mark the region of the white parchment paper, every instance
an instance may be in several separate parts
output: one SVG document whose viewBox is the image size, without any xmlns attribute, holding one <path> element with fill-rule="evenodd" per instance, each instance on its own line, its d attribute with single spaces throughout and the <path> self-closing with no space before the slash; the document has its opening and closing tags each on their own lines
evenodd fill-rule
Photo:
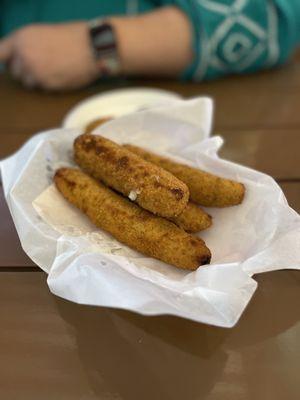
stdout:
<svg viewBox="0 0 300 400">
<path fill-rule="evenodd" d="M 139 112 L 116 119 L 98 128 L 96 132 L 120 143 L 132 143 L 146 147 L 221 176 L 241 181 L 246 185 L 245 201 L 239 206 L 222 209 L 208 209 L 213 218 L 213 227 L 200 234 L 212 252 L 213 256 L 211 265 L 202 267 L 194 272 L 186 272 L 135 252 L 92 225 L 86 217 L 63 199 L 52 183 L 53 172 L 60 166 L 72 166 L 72 142 L 81 132 L 77 130 L 58 129 L 36 135 L 23 146 L 17 153 L 1 162 L 1 170 L 4 192 L 24 250 L 48 275 L 48 286 L 54 294 L 78 303 L 129 309 L 147 315 L 171 314 L 218 326 L 231 327 L 236 323 L 256 289 L 256 281 L 252 278 L 253 274 L 283 268 L 300 269 L 300 216 L 290 208 L 280 188 L 271 177 L 251 169 L 220 159 L 217 154 L 223 140 L 219 137 L 209 138 L 212 120 L 212 101 L 206 97 L 190 100 L 179 100 L 167 106 Z"/>
</svg>

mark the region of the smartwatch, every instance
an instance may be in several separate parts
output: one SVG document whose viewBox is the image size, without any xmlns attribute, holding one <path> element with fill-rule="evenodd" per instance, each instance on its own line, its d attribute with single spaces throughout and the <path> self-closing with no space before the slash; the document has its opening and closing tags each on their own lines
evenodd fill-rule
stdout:
<svg viewBox="0 0 300 400">
<path fill-rule="evenodd" d="M 101 76 L 115 76 L 120 75 L 121 71 L 121 66 L 119 57 L 118 53 L 116 35 L 113 27 L 107 20 L 103 19 L 96 19 L 88 22 L 89 29 L 89 33 L 91 44 L 94 54 Z"/>
</svg>

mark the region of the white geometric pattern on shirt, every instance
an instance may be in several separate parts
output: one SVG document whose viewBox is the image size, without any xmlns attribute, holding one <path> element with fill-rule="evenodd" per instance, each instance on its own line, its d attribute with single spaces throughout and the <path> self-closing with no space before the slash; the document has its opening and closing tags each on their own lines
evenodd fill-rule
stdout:
<svg viewBox="0 0 300 400">
<path fill-rule="evenodd" d="M 217 53 L 217 48 L 224 39 L 234 25 L 238 23 L 244 28 L 249 31 L 249 36 L 242 33 L 233 32 L 229 34 L 222 46 L 223 56 L 228 62 L 236 62 L 235 70 L 242 71 L 253 64 L 265 50 L 268 52 L 268 59 L 266 60 L 265 67 L 274 65 L 278 59 L 279 55 L 277 24 L 277 12 L 273 0 L 266 0 L 268 23 L 267 31 L 255 21 L 242 13 L 249 0 L 236 0 L 230 5 L 226 5 L 221 2 L 209 0 L 196 0 L 200 5 L 210 11 L 224 16 L 222 23 L 218 25 L 213 33 L 210 37 L 206 36 L 203 29 L 201 33 L 200 56 L 200 62 L 194 75 L 197 80 L 201 80 L 210 66 L 224 72 L 226 71 L 226 65 L 219 57 Z M 260 41 L 255 45 L 252 44 L 251 38 L 252 34 Z M 240 45 L 238 51 L 233 51 L 238 43 Z"/>
</svg>

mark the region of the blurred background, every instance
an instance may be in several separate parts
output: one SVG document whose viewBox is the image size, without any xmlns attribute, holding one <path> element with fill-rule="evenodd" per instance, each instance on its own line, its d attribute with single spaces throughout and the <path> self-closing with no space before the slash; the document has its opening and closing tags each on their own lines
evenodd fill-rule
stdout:
<svg viewBox="0 0 300 400">
<path fill-rule="evenodd" d="M 0 20 L 0 62 L 13 78 L 19 81 L 26 87 L 60 91 L 82 88 L 100 79 L 124 76 L 157 77 L 165 77 L 186 81 L 212 80 L 229 75 L 250 73 L 279 66 L 286 62 L 298 47 L 300 39 L 300 2 L 296 0 L 131 0 L 102 1 L 98 0 L 75 1 L 59 0 L 0 0 L 1 13 Z"/>
</svg>

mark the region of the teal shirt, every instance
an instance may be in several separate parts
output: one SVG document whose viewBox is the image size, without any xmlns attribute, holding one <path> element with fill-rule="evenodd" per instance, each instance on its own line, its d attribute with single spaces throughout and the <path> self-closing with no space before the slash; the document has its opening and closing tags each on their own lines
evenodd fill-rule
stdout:
<svg viewBox="0 0 300 400">
<path fill-rule="evenodd" d="M 193 22 L 194 36 L 193 44 L 195 57 L 194 61 L 184 74 L 185 78 L 199 81 L 205 79 L 213 79 L 230 74 L 250 73 L 259 70 L 277 66 L 285 62 L 291 54 L 300 44 L 300 0 L 221 0 L 217 1 L 207 0 L 176 0 L 175 2 L 187 12 Z"/>
<path fill-rule="evenodd" d="M 287 60 L 293 51 L 300 43 L 300 0 L 130 0 L 116 0 L 110 1 L 98 0 L 0 0 L 0 35 L 3 36 L 20 27 L 30 23 L 51 23 L 76 20 L 91 19 L 99 16 L 120 15 L 130 15 L 150 11 L 158 7 L 166 5 L 176 5 L 186 13 L 191 22 L 193 29 L 193 38 L 194 60 L 184 73 L 182 77 L 186 79 L 198 81 L 217 78 L 226 75 L 236 73 L 248 73 L 282 64 Z"/>
</svg>

